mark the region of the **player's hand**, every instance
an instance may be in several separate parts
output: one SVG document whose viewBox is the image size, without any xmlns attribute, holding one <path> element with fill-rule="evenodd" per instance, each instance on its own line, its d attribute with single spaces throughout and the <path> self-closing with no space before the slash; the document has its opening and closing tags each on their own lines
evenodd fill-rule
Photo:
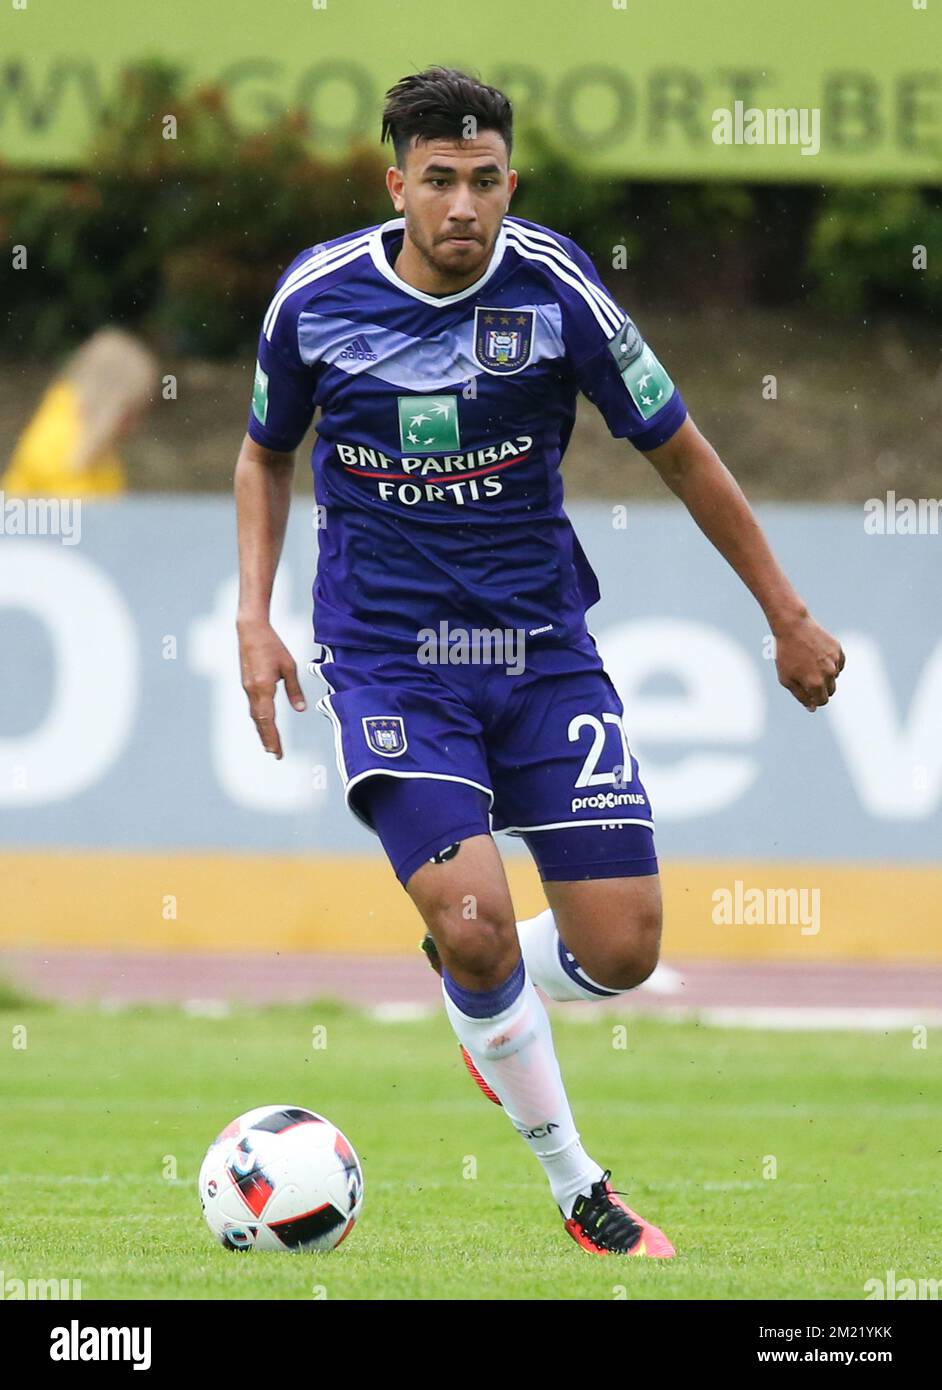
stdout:
<svg viewBox="0 0 942 1390">
<path fill-rule="evenodd" d="M 280 760 L 283 756 L 282 744 L 275 720 L 274 697 L 278 682 L 283 680 L 292 707 L 299 712 L 306 710 L 306 703 L 299 683 L 296 665 L 289 651 L 268 622 L 255 620 L 247 621 L 240 619 L 237 624 L 243 688 L 248 696 L 251 715 L 264 748 Z"/>
<path fill-rule="evenodd" d="M 845 657 L 839 642 L 809 616 L 806 615 L 793 621 L 775 633 L 776 645 L 776 664 L 780 683 L 788 689 L 802 705 L 811 712 L 826 704 L 835 691 L 837 678 L 845 665 Z"/>
</svg>

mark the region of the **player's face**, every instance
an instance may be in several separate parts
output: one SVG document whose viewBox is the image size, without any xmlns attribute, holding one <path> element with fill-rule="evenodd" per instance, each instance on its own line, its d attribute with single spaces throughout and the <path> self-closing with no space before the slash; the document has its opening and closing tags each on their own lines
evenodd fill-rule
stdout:
<svg viewBox="0 0 942 1390">
<path fill-rule="evenodd" d="M 508 169 L 507 148 L 499 132 L 482 130 L 473 140 L 432 139 L 424 142 L 414 138 L 403 170 L 393 167 L 387 171 L 387 185 L 396 211 L 404 215 L 407 235 L 430 270 L 446 282 L 469 284 L 483 272 L 491 256 L 501 224 L 517 182 L 516 171 Z"/>
</svg>

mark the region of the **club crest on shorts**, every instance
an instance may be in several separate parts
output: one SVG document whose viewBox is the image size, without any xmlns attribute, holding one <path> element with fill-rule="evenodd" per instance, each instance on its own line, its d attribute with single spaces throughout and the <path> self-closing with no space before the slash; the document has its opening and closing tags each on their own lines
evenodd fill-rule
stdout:
<svg viewBox="0 0 942 1390">
<path fill-rule="evenodd" d="M 407 743 L 403 718 L 399 716 L 362 717 L 362 724 L 366 741 L 371 750 L 382 756 L 389 757 L 399 756 L 406 751 Z"/>
<path fill-rule="evenodd" d="M 532 352 L 534 333 L 535 310 L 522 308 L 492 308 L 477 306 L 475 310 L 474 325 L 474 352 L 476 361 L 488 372 L 496 374 L 510 374 L 523 369 L 529 362 Z"/>
</svg>

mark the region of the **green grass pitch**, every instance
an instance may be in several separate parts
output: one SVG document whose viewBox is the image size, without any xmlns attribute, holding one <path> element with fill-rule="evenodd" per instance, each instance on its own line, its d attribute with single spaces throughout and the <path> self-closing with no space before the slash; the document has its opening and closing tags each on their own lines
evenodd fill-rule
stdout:
<svg viewBox="0 0 942 1390">
<path fill-rule="evenodd" d="M 540 1169 L 501 1111 L 480 1095 L 466 1074 L 445 1015 L 412 1022 L 383 1023 L 331 1001 L 203 1018 L 165 1008 L 112 1012 L 17 1006 L 14 998 L 0 1012 L 0 1092 L 3 1102 L 1 1269 L 5 1278 L 81 1278 L 83 1298 L 370 1299 L 715 1299 L 862 1298 L 869 1278 L 942 1277 L 941 1037 L 930 1030 L 925 1049 L 908 1033 L 763 1033 L 628 1019 L 627 1048 L 615 1047 L 617 1018 L 586 1009 L 586 1022 L 555 1021 L 558 1052 L 583 1140 L 635 1207 L 670 1234 L 680 1254 L 673 1263 L 590 1256 L 566 1236 Z M 325 1113 L 348 1134 L 363 1160 L 366 1196 L 361 1220 L 344 1245 L 327 1256 L 233 1254 L 214 1244 L 202 1219 L 194 1180 L 209 1140 L 236 1114 L 268 1102 L 300 1104 Z"/>
</svg>

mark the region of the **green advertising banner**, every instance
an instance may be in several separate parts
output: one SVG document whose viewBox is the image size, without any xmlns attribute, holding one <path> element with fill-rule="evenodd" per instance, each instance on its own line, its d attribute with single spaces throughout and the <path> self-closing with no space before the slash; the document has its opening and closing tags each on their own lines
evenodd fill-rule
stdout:
<svg viewBox="0 0 942 1390">
<path fill-rule="evenodd" d="M 305 111 L 320 150 L 341 153 L 352 138 L 378 139 L 382 94 L 399 77 L 433 62 L 469 67 L 513 97 L 520 136 L 514 162 L 525 168 L 531 128 L 539 128 L 562 150 L 599 171 L 639 177 L 934 183 L 942 171 L 942 0 L 514 0 L 191 0 L 3 0 L 0 12 L 0 159 L 14 166 L 81 166 L 94 131 L 114 107 L 121 67 L 155 57 L 181 67 L 189 84 L 219 83 L 246 129 L 262 129 L 288 107 Z"/>
</svg>

